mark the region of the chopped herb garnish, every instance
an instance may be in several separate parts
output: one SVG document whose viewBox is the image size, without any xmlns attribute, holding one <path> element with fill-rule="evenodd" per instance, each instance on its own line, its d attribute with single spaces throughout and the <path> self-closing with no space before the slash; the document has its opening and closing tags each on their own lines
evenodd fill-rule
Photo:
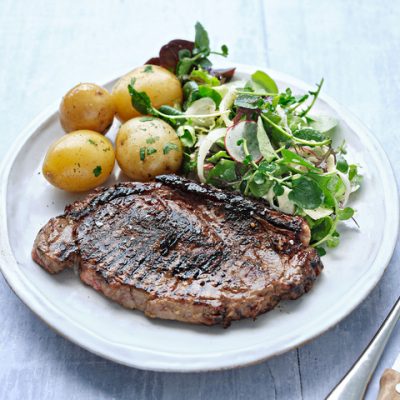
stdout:
<svg viewBox="0 0 400 400">
<path fill-rule="evenodd" d="M 98 177 L 102 172 L 102 167 L 99 165 L 97 166 L 93 169 L 93 173 L 95 177 Z"/>
<path fill-rule="evenodd" d="M 142 122 L 145 122 L 154 120 L 154 117 L 144 117 L 140 118 L 141 123 Z"/>
<path fill-rule="evenodd" d="M 139 151 L 140 156 L 140 160 L 143 161 L 145 160 L 146 154 L 146 149 L 145 147 L 141 147 Z"/>
<path fill-rule="evenodd" d="M 146 139 L 146 143 L 148 144 L 152 144 L 156 142 L 157 139 L 158 141 L 159 137 L 148 137 L 150 138 Z"/>
<path fill-rule="evenodd" d="M 147 147 L 147 155 L 151 155 L 157 152 L 157 150 L 155 148 L 151 147 Z"/>
<path fill-rule="evenodd" d="M 94 141 L 92 139 L 88 139 L 88 142 L 93 145 L 96 146 L 98 146 L 98 144 Z"/>
<path fill-rule="evenodd" d="M 148 73 L 152 73 L 153 71 L 152 65 L 146 65 L 146 67 L 145 67 L 143 72 Z"/>
<path fill-rule="evenodd" d="M 177 145 L 173 143 L 167 143 L 163 148 L 163 154 L 165 154 L 165 155 L 169 153 L 169 152 L 173 150 L 178 151 L 179 149 Z"/>
</svg>

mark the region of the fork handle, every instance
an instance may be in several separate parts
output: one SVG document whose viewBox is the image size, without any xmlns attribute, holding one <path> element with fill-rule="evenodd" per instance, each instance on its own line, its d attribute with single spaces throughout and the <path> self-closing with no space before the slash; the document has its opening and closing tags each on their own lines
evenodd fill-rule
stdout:
<svg viewBox="0 0 400 400">
<path fill-rule="evenodd" d="M 388 340 L 400 316 L 400 297 L 395 304 L 373 339 L 360 357 L 340 382 L 328 396 L 325 400 L 338 400 L 361 399 L 364 397 L 366 388 L 381 356 Z"/>
<path fill-rule="evenodd" d="M 398 371 L 391 369 L 386 369 L 383 374 L 380 380 L 380 389 L 377 400 L 400 400 L 400 393 L 398 385 L 400 385 L 400 374 Z M 397 390 L 395 389 L 397 385 Z"/>
</svg>

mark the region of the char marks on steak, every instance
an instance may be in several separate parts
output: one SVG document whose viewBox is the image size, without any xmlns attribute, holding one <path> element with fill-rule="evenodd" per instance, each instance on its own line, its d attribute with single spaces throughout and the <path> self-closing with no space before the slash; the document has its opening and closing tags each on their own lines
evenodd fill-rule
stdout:
<svg viewBox="0 0 400 400">
<path fill-rule="evenodd" d="M 275 307 L 281 299 L 296 299 L 309 290 L 323 266 L 315 250 L 309 246 L 310 232 L 308 225 L 301 217 L 288 215 L 268 209 L 261 201 L 246 199 L 236 193 L 226 192 L 173 175 L 158 176 L 155 183 L 120 183 L 110 187 L 97 189 L 85 199 L 67 206 L 63 215 L 51 219 L 37 234 L 32 253 L 33 259 L 50 273 L 57 273 L 66 268 L 77 267 L 82 281 L 127 308 L 142 310 L 147 316 L 210 325 L 221 323 L 227 327 L 232 320 L 257 316 Z"/>
</svg>

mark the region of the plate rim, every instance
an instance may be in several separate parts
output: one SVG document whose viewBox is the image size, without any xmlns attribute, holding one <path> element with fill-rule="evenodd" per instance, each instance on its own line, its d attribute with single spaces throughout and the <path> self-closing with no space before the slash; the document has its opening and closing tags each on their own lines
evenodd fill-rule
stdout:
<svg viewBox="0 0 400 400">
<path fill-rule="evenodd" d="M 16 158 L 24 145 L 37 131 L 58 109 L 58 103 L 53 103 L 38 115 L 19 135 L 7 153 L 0 167 L 0 269 L 7 283 L 14 292 L 34 314 L 60 335 L 92 353 L 120 364 L 146 370 L 176 372 L 196 372 L 229 369 L 259 363 L 277 355 L 287 352 L 312 340 L 326 332 L 350 314 L 369 294 L 381 279 L 391 259 L 397 242 L 399 223 L 390 225 L 386 222 L 383 243 L 362 282 L 369 278 L 368 284 L 361 287 L 355 301 L 343 311 L 333 313 L 329 322 L 324 324 L 322 329 L 313 329 L 310 333 L 301 335 L 276 350 L 270 350 L 258 342 L 251 350 L 246 348 L 203 356 L 201 354 L 191 355 L 182 354 L 176 355 L 141 348 L 137 346 L 130 346 L 129 351 L 123 345 L 106 340 L 71 320 L 63 318 L 63 314 L 46 302 L 45 296 L 38 293 L 19 271 L 17 262 L 13 255 L 8 237 L 7 212 L 8 179 Z M 351 128 L 357 136 L 364 138 L 375 148 L 374 156 L 378 161 L 379 172 L 385 192 L 384 202 L 387 214 L 392 216 L 392 220 L 399 221 L 399 197 L 395 175 L 389 159 L 377 139 L 359 119 L 329 96 L 321 94 L 320 98 L 328 104 Z M 305 90 L 313 89 L 310 85 L 289 75 L 272 69 L 235 63 L 225 63 L 237 68 L 238 72 L 251 73 L 258 69 L 262 69 L 275 78 Z M 119 78 L 114 78 L 105 84 L 109 84 Z"/>
</svg>

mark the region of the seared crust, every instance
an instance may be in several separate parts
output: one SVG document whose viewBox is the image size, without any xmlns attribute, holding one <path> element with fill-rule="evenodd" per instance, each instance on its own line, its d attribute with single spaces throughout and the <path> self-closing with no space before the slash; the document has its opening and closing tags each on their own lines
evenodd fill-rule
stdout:
<svg viewBox="0 0 400 400">
<path fill-rule="evenodd" d="M 308 291 L 322 268 L 322 264 L 314 249 L 308 246 L 310 235 L 309 227 L 301 217 L 287 215 L 266 208 L 262 202 L 246 199 L 236 194 L 225 192 L 172 175 L 157 177 L 158 183 L 123 183 L 97 190 L 85 199 L 67 206 L 64 215 L 52 219 L 38 234 L 32 254 L 35 261 L 52 274 L 78 264 L 81 280 L 127 308 L 142 310 L 147 316 L 210 325 L 221 323 L 227 326 L 233 320 L 256 316 L 273 308 L 282 299 L 295 299 Z"/>
<path fill-rule="evenodd" d="M 74 223 L 71 222 L 69 218 L 58 217 L 56 218 L 52 218 L 39 232 L 35 240 L 32 251 L 32 256 L 33 260 L 44 268 L 48 272 L 53 274 L 58 273 L 67 268 L 73 267 L 78 261 L 78 250 L 73 235 Z"/>
</svg>

